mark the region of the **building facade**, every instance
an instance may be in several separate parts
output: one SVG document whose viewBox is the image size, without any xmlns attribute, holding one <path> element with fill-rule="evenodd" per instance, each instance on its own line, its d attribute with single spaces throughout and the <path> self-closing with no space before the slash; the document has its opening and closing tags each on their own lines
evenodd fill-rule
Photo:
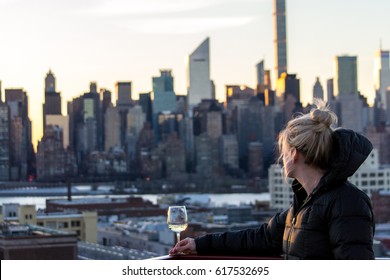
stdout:
<svg viewBox="0 0 390 280">
<path fill-rule="evenodd" d="M 313 99 L 324 99 L 324 93 L 323 88 L 320 82 L 319 77 L 318 78 L 317 76 L 316 81 L 313 87 Z"/>
<path fill-rule="evenodd" d="M 28 116 L 28 98 L 27 93 L 22 89 L 5 89 L 5 102 L 9 107 L 10 141 L 10 180 L 27 180 L 28 176 L 34 173 L 35 156 L 32 144 L 32 129 L 31 121 Z"/>
<path fill-rule="evenodd" d="M 384 109 L 387 109 L 387 104 L 388 104 L 387 100 L 386 91 L 390 86 L 390 52 L 387 50 L 383 50 L 381 49 L 376 52 L 375 57 L 374 81 L 374 84 L 375 90 L 379 93 Z"/>
<path fill-rule="evenodd" d="M 9 109 L 7 105 L 0 100 L 0 181 L 6 181 L 10 180 L 10 124 L 9 120 L 10 116 L 9 113 Z"/>
<path fill-rule="evenodd" d="M 47 125 L 44 136 L 42 138 L 38 143 L 37 150 L 37 158 L 36 162 L 37 166 L 37 180 L 42 181 L 49 181 L 66 180 L 70 177 L 77 175 L 78 168 L 77 170 L 76 158 L 71 150 L 65 150 L 63 146 L 63 131 L 61 127 L 57 126 Z"/>
<path fill-rule="evenodd" d="M 286 0 L 274 0 L 273 3 L 274 8 L 273 9 L 274 31 L 275 38 L 274 39 L 275 61 L 275 71 L 276 79 L 280 78 L 282 73 L 287 73 L 287 47 L 286 14 Z"/>
<path fill-rule="evenodd" d="M 371 197 L 373 193 L 381 190 L 390 191 L 390 167 L 382 166 L 379 165 L 378 152 L 377 148 L 373 150 L 363 164 L 359 168 L 348 180 Z M 283 171 L 281 165 L 272 165 L 269 169 L 269 189 L 271 196 L 270 208 L 286 209 L 291 205 L 293 197 L 293 193 L 291 189 L 291 181 L 290 179 L 286 182 L 283 176 Z"/>
<path fill-rule="evenodd" d="M 117 99 L 116 106 L 122 108 L 122 107 L 127 108 L 131 106 L 132 104 L 132 83 L 129 81 L 124 81 L 120 82 L 117 82 L 116 85 L 116 89 L 118 98 Z"/>
<path fill-rule="evenodd" d="M 207 38 L 189 55 L 187 65 L 187 87 L 188 103 L 190 107 L 196 105 L 201 102 L 202 99 L 213 99 L 212 92 L 210 76 L 210 61 L 209 38 Z"/>
<path fill-rule="evenodd" d="M 350 56 L 344 55 L 346 56 L 336 56 L 334 62 L 334 95 L 337 99 L 341 95 L 358 95 L 358 87 L 357 64 L 357 56 Z"/>
<path fill-rule="evenodd" d="M 80 240 L 93 243 L 97 242 L 97 211 L 66 211 L 60 210 L 56 212 L 51 212 L 37 211 L 35 205 L 21 205 L 17 203 L 9 203 L 2 206 L 2 218 L 0 222 L 4 222 L 25 224 L 34 225 L 54 230 L 58 230 L 74 234 L 74 232 L 79 239 Z"/>
<path fill-rule="evenodd" d="M 63 144 L 63 148 L 66 149 L 69 147 L 70 132 L 69 129 L 69 116 L 58 115 L 53 115 L 49 114 L 51 115 L 46 115 L 46 125 L 58 126 L 59 127 L 62 129 L 63 139 L 62 138 Z"/>
<path fill-rule="evenodd" d="M 77 260 L 77 237 L 75 234 L 28 224 L 8 223 L 0 223 L 0 259 L 3 260 Z"/>
<path fill-rule="evenodd" d="M 54 75 L 50 69 L 45 78 L 45 91 L 44 95 L 45 97 L 45 101 L 43 105 L 43 132 L 47 123 L 47 118 L 46 120 L 47 115 L 61 115 L 61 94 L 58 92 L 56 92 L 56 80 Z"/>
</svg>

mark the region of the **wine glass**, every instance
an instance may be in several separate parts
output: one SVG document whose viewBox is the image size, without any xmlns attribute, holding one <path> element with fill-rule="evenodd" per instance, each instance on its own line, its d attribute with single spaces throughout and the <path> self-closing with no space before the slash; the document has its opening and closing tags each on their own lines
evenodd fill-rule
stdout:
<svg viewBox="0 0 390 280">
<path fill-rule="evenodd" d="M 177 238 L 177 242 L 181 241 L 180 240 L 180 232 L 185 230 L 187 228 L 188 224 L 188 219 L 187 215 L 186 208 L 185 206 L 170 206 L 168 209 L 167 218 L 167 222 L 168 226 L 172 231 L 176 232 Z"/>
</svg>

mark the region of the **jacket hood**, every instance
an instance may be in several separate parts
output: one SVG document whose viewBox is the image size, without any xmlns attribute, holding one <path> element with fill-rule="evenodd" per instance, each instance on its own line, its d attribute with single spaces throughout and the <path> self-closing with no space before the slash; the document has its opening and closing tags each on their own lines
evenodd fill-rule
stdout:
<svg viewBox="0 0 390 280">
<path fill-rule="evenodd" d="M 364 136 L 358 133 L 348 129 L 339 128 L 333 131 L 333 152 L 332 161 L 330 169 L 325 176 L 328 182 L 331 181 L 343 181 L 352 176 L 369 155 L 373 148 L 371 142 Z"/>
</svg>

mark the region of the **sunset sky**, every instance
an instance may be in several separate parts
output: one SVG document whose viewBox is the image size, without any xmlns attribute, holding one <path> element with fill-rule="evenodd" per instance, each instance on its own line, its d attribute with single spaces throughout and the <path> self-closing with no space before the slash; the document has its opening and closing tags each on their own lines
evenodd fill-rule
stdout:
<svg viewBox="0 0 390 280">
<path fill-rule="evenodd" d="M 133 99 L 138 99 L 138 93 L 152 91 L 152 76 L 159 76 L 159 69 L 170 68 L 175 79 L 175 91 L 179 94 L 186 94 L 186 76 L 185 59 L 206 37 L 210 37 L 211 59 L 211 77 L 216 84 L 217 98 L 224 100 L 224 88 L 226 84 L 243 84 L 255 87 L 255 64 L 264 58 L 266 69 L 274 68 L 272 0 L 76 0 L 0 0 L 0 75 L 3 96 L 5 88 L 24 88 L 28 93 L 30 105 L 30 116 L 33 122 L 33 132 L 34 144 L 42 135 L 42 106 L 44 94 L 44 78 L 50 68 L 57 78 L 57 91 L 61 92 L 63 103 L 63 113 L 67 113 L 65 102 L 88 91 L 90 81 L 96 81 L 99 87 L 111 90 L 115 101 L 115 82 L 120 81 L 133 81 Z M 289 72 L 297 74 L 301 81 L 301 95 L 304 103 L 311 101 L 312 88 L 317 75 L 325 89 L 326 80 L 333 76 L 333 60 L 336 55 L 356 55 L 358 59 L 358 83 L 360 91 L 372 102 L 374 93 L 373 84 L 374 56 L 382 41 L 383 50 L 390 50 L 390 0 L 287 0 L 287 20 L 288 66 Z"/>
</svg>

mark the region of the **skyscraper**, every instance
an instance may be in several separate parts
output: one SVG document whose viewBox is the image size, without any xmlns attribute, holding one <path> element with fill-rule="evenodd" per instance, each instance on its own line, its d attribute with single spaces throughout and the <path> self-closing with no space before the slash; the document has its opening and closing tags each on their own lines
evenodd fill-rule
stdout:
<svg viewBox="0 0 390 280">
<path fill-rule="evenodd" d="M 42 138 L 38 143 L 37 150 L 37 180 L 41 181 L 48 180 L 66 180 L 68 176 L 72 176 L 76 173 L 75 162 L 75 158 L 72 153 L 66 151 L 66 147 L 64 147 L 64 122 L 61 126 L 48 124 L 52 115 L 48 116 L 45 132 Z M 59 117 L 65 118 L 65 116 L 61 116 Z"/>
<path fill-rule="evenodd" d="M 131 81 L 124 81 L 120 82 L 116 82 L 117 97 L 116 106 L 119 110 L 120 118 L 120 132 L 121 146 L 124 147 L 126 146 L 126 133 L 127 135 L 126 128 L 126 118 L 129 108 L 131 108 L 132 104 L 132 85 Z"/>
<path fill-rule="evenodd" d="M 386 91 L 389 86 L 390 88 L 390 79 L 389 56 L 389 50 L 385 51 L 380 48 L 376 53 L 375 59 L 374 82 L 375 89 L 380 96 L 383 108 L 388 109 L 390 102 L 386 97 Z M 387 120 L 390 120 L 390 116 L 388 116 Z"/>
<path fill-rule="evenodd" d="M 317 76 L 316 81 L 313 87 L 313 99 L 317 98 L 320 99 L 324 99 L 324 93 L 323 88 L 320 82 L 319 77 L 318 78 Z"/>
<path fill-rule="evenodd" d="M 70 147 L 76 152 L 77 163 L 81 166 L 88 153 L 92 151 L 100 151 L 104 150 L 103 142 L 104 126 L 103 127 L 102 108 L 100 98 L 100 96 L 97 92 L 97 87 L 96 83 L 90 83 L 90 91 L 85 93 L 82 95 L 73 99 L 72 101 L 68 103 L 69 126 L 70 142 Z"/>
<path fill-rule="evenodd" d="M 53 126 L 57 126 L 61 128 L 62 130 L 63 137 L 62 138 L 63 144 L 63 148 L 66 149 L 68 148 L 69 144 L 69 116 L 57 115 L 47 115 L 46 118 L 46 126 L 50 125 Z"/>
<path fill-rule="evenodd" d="M 267 106 L 271 106 L 275 105 L 275 91 L 272 90 L 271 79 L 271 71 L 269 70 L 265 70 L 264 73 L 264 84 L 265 88 L 264 95 L 264 104 Z"/>
<path fill-rule="evenodd" d="M 9 110 L 8 106 L 0 100 L 0 181 L 8 181 L 10 177 L 10 129 Z"/>
<path fill-rule="evenodd" d="M 293 96 L 296 102 L 300 102 L 300 80 L 298 79 L 296 74 L 289 74 L 285 73 L 278 79 L 276 87 L 276 93 L 279 104 L 281 105 L 285 102 L 289 95 Z"/>
<path fill-rule="evenodd" d="M 84 142 L 86 149 L 88 152 L 97 150 L 101 151 L 104 149 L 103 144 L 103 134 L 102 115 L 101 111 L 102 111 L 100 96 L 97 90 L 97 84 L 94 82 L 90 82 L 90 91 L 86 93 L 82 96 L 83 100 L 83 113 L 84 135 Z"/>
<path fill-rule="evenodd" d="M 10 180 L 26 180 L 29 174 L 33 173 L 33 165 L 35 165 L 35 157 L 32 145 L 31 122 L 28 116 L 28 97 L 26 92 L 22 89 L 5 89 L 5 102 L 8 106 L 10 116 L 9 120 L 10 132 L 9 142 L 10 146 Z"/>
<path fill-rule="evenodd" d="M 105 151 L 107 152 L 112 148 L 116 146 L 119 147 L 121 146 L 121 142 L 120 123 L 121 125 L 120 118 L 120 109 L 111 105 L 106 110 L 104 121 L 105 121 L 105 127 L 104 125 L 105 130 L 104 135 L 105 133 Z"/>
<path fill-rule="evenodd" d="M 49 71 L 46 76 L 45 81 L 45 92 L 55 92 L 56 84 L 54 83 L 56 83 L 54 74 L 50 71 L 52 70 L 50 68 Z"/>
<path fill-rule="evenodd" d="M 152 124 L 152 106 L 151 93 L 149 92 L 147 93 L 140 93 L 139 96 L 139 104 L 142 108 L 142 109 L 146 116 L 146 121 Z"/>
<path fill-rule="evenodd" d="M 286 28 L 286 0 L 274 0 L 274 10 L 273 14 L 274 24 L 274 33 L 275 37 L 274 41 L 275 55 L 275 68 L 276 80 L 280 77 L 283 72 L 287 72 L 287 51 Z"/>
<path fill-rule="evenodd" d="M 174 92 L 173 79 L 172 75 L 171 70 L 160 70 L 160 77 L 152 77 L 153 87 L 153 115 L 157 115 L 159 112 L 166 111 L 176 111 L 176 97 Z"/>
<path fill-rule="evenodd" d="M 357 84 L 358 86 L 357 75 L 357 56 L 338 56 L 335 58 L 334 79 L 334 95 L 337 99 L 339 95 L 345 95 L 351 94 L 358 95 L 358 89 Z"/>
<path fill-rule="evenodd" d="M 291 74 L 283 73 L 277 82 L 276 89 L 277 103 L 284 114 L 285 120 L 286 122 L 290 120 L 295 112 L 299 112 L 301 108 L 300 97 L 300 80 L 298 79 L 296 74 Z"/>
<path fill-rule="evenodd" d="M 196 105 L 200 103 L 202 99 L 212 99 L 212 93 L 210 75 L 210 66 L 209 43 L 209 38 L 206 38 L 188 58 L 187 73 L 187 81 L 188 103 L 190 106 Z"/>
<path fill-rule="evenodd" d="M 327 102 L 331 102 L 334 98 L 334 80 L 335 79 L 331 78 L 327 80 Z"/>
<path fill-rule="evenodd" d="M 256 93 L 259 94 L 260 92 L 264 92 L 264 59 L 257 64 L 256 65 Z"/>
<path fill-rule="evenodd" d="M 158 114 L 164 112 L 176 112 L 176 97 L 174 92 L 173 83 L 173 77 L 170 70 L 160 70 L 160 77 L 152 77 L 153 87 L 153 96 L 154 94 L 152 106 L 153 114 L 153 124 L 155 135 L 155 140 L 158 141 L 162 140 L 158 132 Z"/>
<path fill-rule="evenodd" d="M 336 103 L 336 108 L 340 108 L 340 110 L 337 115 L 338 115 L 338 121 L 339 125 L 345 128 L 351 129 L 360 133 L 363 133 L 364 126 L 364 119 L 365 115 L 364 110 L 364 104 L 362 100 L 359 95 L 355 94 L 342 94 L 337 97 Z"/>
<path fill-rule="evenodd" d="M 59 92 L 56 92 L 56 82 L 55 77 L 51 70 L 50 69 L 45 78 L 45 102 L 43 105 L 43 131 L 45 130 L 46 122 L 46 116 L 49 115 L 61 115 L 61 96 Z"/>
<path fill-rule="evenodd" d="M 132 96 L 132 92 L 131 88 L 132 84 L 129 80 L 129 82 L 117 82 L 117 84 L 116 85 L 118 98 L 117 99 L 116 106 L 121 107 L 130 107 L 132 103 L 132 99 L 131 94 Z"/>
</svg>

